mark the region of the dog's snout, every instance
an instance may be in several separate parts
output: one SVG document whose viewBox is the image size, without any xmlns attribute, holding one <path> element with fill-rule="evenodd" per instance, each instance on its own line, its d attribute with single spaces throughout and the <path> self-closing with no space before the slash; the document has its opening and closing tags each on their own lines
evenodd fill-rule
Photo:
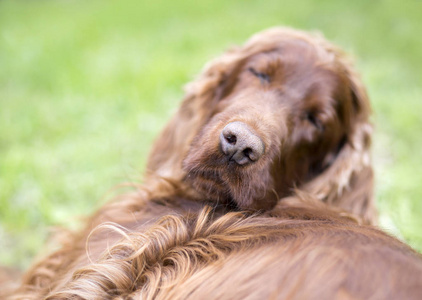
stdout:
<svg viewBox="0 0 422 300">
<path fill-rule="evenodd" d="M 258 161 L 264 153 L 264 143 L 257 135 L 252 132 L 246 124 L 242 122 L 236 121 L 228 124 L 224 127 L 220 135 L 220 142 L 221 148 L 223 152 L 229 159 L 234 161 L 240 165 L 245 165 L 254 162 Z"/>
</svg>

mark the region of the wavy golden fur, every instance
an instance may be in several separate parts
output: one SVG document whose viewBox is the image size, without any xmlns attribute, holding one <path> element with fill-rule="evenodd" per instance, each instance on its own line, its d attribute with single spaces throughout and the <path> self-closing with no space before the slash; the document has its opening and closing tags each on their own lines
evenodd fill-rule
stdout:
<svg viewBox="0 0 422 300">
<path fill-rule="evenodd" d="M 375 224 L 376 216 L 372 195 L 372 171 L 369 151 L 372 127 L 369 122 L 370 106 L 364 87 L 349 60 L 343 53 L 320 36 L 285 28 L 274 28 L 255 35 L 243 46 L 232 49 L 208 64 L 198 78 L 188 85 L 183 103 L 154 145 L 149 158 L 144 186 L 100 209 L 89 221 L 83 231 L 70 233 L 62 240 L 60 248 L 38 262 L 26 274 L 14 298 L 21 299 L 101 298 L 108 299 L 154 298 L 181 299 L 191 296 L 198 299 L 210 292 L 217 293 L 216 282 L 222 282 L 220 293 L 229 299 L 231 284 L 250 284 L 253 289 L 241 291 L 252 295 L 278 295 L 282 298 L 312 294 L 324 277 L 338 272 L 348 280 L 352 277 L 348 272 L 353 249 L 340 245 L 350 237 L 360 243 L 372 239 L 376 241 L 371 249 L 380 244 L 406 263 L 418 256 L 399 242 L 374 229 L 358 226 L 348 219 L 358 220 L 363 224 Z M 279 208 L 303 198 L 312 198 L 312 209 Z M 326 293 L 360 293 L 361 289 L 353 286 L 344 290 L 333 282 L 333 288 Z M 272 259 L 280 267 L 276 276 L 267 282 Z M 322 278 L 312 283 L 302 270 L 308 269 Z M 325 242 L 336 250 L 319 262 L 317 258 L 328 252 Z M 343 259 L 344 263 L 338 271 L 333 267 Z M 213 279 L 208 285 L 203 280 L 208 276 Z M 211 215 L 204 207 L 213 207 Z M 295 269 L 294 278 L 286 279 Z M 399 264 L 392 276 L 401 270 Z"/>
</svg>

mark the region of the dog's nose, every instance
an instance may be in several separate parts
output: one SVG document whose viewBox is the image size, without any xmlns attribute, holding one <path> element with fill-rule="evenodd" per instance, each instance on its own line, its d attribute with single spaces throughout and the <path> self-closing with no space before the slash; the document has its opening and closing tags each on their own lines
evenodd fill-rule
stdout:
<svg viewBox="0 0 422 300">
<path fill-rule="evenodd" d="M 264 144 L 262 140 L 250 130 L 246 124 L 242 122 L 236 121 L 228 124 L 224 127 L 220 135 L 220 142 L 221 148 L 224 154 L 229 157 L 229 159 L 234 161 L 240 165 L 244 165 L 258 161 L 264 152 Z"/>
</svg>

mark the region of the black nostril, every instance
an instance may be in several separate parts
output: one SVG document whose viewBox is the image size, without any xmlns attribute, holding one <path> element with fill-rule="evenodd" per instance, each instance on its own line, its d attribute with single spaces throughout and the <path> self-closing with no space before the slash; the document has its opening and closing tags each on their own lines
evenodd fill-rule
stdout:
<svg viewBox="0 0 422 300">
<path fill-rule="evenodd" d="M 264 153 L 264 144 L 260 137 L 253 133 L 245 123 L 237 121 L 228 124 L 224 127 L 220 135 L 220 146 L 222 151 L 230 161 L 234 161 L 239 165 L 246 165 L 258 161 Z"/>
<path fill-rule="evenodd" d="M 247 148 L 243 150 L 243 154 L 247 157 L 252 160 L 251 158 L 253 151 L 251 148 Z"/>
<path fill-rule="evenodd" d="M 235 135 L 232 135 L 230 134 L 225 137 L 225 138 L 227 141 L 229 143 L 233 145 L 236 144 L 237 139 Z"/>
<path fill-rule="evenodd" d="M 258 160 L 261 157 L 262 153 L 261 154 L 259 150 L 254 150 L 251 148 L 245 148 L 242 153 L 246 157 L 251 161 L 254 162 Z"/>
</svg>

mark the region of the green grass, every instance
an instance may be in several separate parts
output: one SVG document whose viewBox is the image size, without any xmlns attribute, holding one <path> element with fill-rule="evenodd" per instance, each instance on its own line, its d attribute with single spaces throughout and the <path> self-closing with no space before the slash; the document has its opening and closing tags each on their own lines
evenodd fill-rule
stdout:
<svg viewBox="0 0 422 300">
<path fill-rule="evenodd" d="M 0 264 L 23 268 L 42 247 L 52 226 L 70 226 L 79 219 L 74 216 L 87 215 L 105 201 L 107 191 L 120 182 L 140 180 L 150 144 L 183 97 L 182 86 L 196 75 L 205 63 L 231 45 L 244 42 L 252 33 L 274 25 L 286 25 L 308 30 L 316 29 L 355 56 L 372 100 L 376 129 L 373 154 L 377 178 L 376 192 L 382 225 L 401 237 L 418 250 L 422 252 L 422 116 L 422 42 L 421 1 L 349 1 L 329 0 L 307 1 L 251 0 L 242 1 L 204 0 L 108 1 L 56 0 L 44 1 L 2 0 L 0 4 Z"/>
</svg>

